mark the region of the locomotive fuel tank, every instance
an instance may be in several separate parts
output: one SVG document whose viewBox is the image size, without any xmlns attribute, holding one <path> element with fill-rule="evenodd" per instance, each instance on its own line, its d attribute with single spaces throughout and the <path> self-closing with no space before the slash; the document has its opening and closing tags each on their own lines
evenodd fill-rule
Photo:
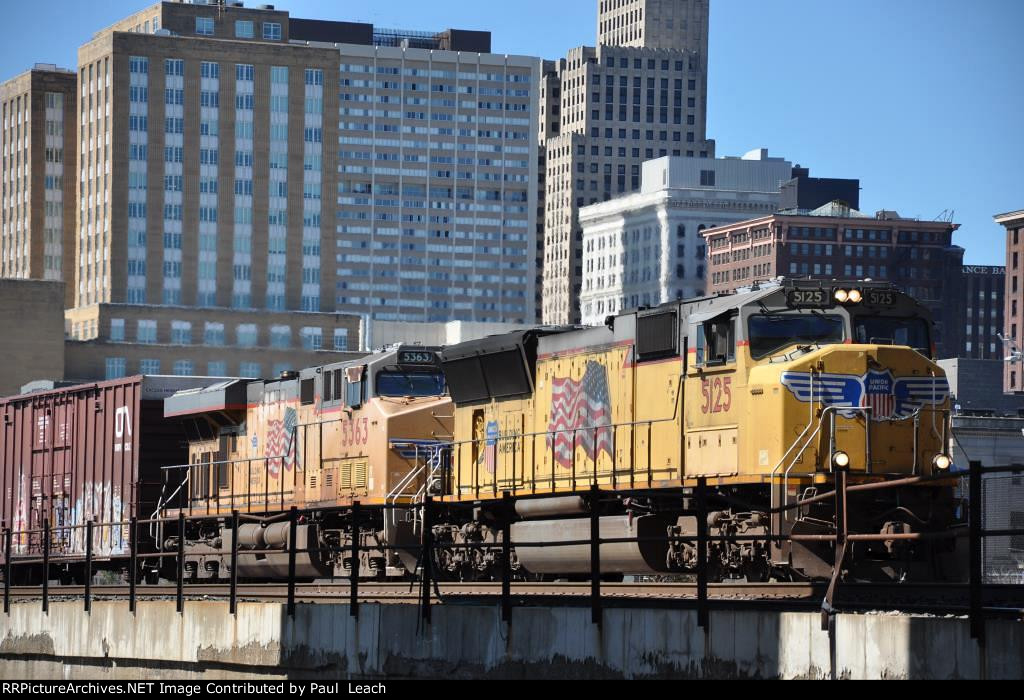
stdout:
<svg viewBox="0 0 1024 700">
<path fill-rule="evenodd" d="M 641 574 L 655 574 L 669 571 L 667 560 L 668 548 L 667 533 L 670 522 L 656 515 L 633 516 L 629 514 L 599 517 L 599 532 L 602 540 L 631 540 L 627 542 L 611 542 L 600 545 L 600 567 L 602 573 Z M 528 571 L 535 574 L 585 574 L 591 571 L 591 548 L 588 543 L 559 546 L 533 546 L 529 545 L 565 541 L 588 541 L 591 535 L 591 522 L 589 518 L 574 518 L 565 520 L 524 520 L 511 525 L 511 534 L 519 560 Z"/>
</svg>

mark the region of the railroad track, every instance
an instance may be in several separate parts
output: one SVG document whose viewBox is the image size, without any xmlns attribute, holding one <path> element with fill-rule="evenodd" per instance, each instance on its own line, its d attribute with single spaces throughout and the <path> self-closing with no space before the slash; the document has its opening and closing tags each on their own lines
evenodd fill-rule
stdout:
<svg viewBox="0 0 1024 700">
<path fill-rule="evenodd" d="M 897 610 L 909 612 L 962 612 L 968 610 L 968 587 L 956 584 L 839 584 L 834 604 L 837 609 L 862 610 Z M 825 583 L 715 583 L 708 586 L 709 605 L 717 608 L 770 606 L 796 610 L 820 609 L 826 590 Z M 689 607 L 697 601 L 697 584 L 674 582 L 670 583 L 601 583 L 602 604 L 609 606 Z M 517 583 L 511 585 L 511 596 L 516 606 L 554 604 L 589 605 L 591 601 L 591 583 Z M 465 582 L 461 583 L 438 583 L 432 590 L 432 604 L 464 604 L 476 602 L 495 602 L 501 598 L 501 583 Z M 419 583 L 374 583 L 359 584 L 359 600 L 366 603 L 419 604 L 421 600 Z M 348 583 L 321 582 L 295 584 L 295 601 L 302 603 L 348 603 L 350 594 Z M 984 588 L 984 606 L 1012 615 L 1024 616 L 1024 586 L 991 585 Z M 237 586 L 237 598 L 244 601 L 282 601 L 288 598 L 287 584 L 245 584 Z M 215 600 L 230 598 L 230 585 L 221 583 L 185 585 L 183 592 L 186 600 Z M 175 584 L 138 585 L 137 597 L 141 599 L 175 598 L 177 591 Z M 93 585 L 90 592 L 94 600 L 126 600 L 130 593 L 127 585 L 105 586 Z M 50 600 L 82 599 L 85 594 L 85 586 L 51 586 L 48 593 Z M 41 599 L 41 588 L 37 587 L 10 587 L 12 600 Z"/>
</svg>

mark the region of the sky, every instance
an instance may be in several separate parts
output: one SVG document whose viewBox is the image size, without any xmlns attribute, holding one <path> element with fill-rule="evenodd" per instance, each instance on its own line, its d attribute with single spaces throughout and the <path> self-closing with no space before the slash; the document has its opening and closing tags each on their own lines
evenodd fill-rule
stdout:
<svg viewBox="0 0 1024 700">
<path fill-rule="evenodd" d="M 758 147 L 811 169 L 811 176 L 860 178 L 862 211 L 895 210 L 904 216 L 931 220 L 950 215 L 961 226 L 953 241 L 965 248 L 967 264 L 1002 265 L 1005 257 L 1004 230 L 992 221 L 993 214 L 1024 209 L 1024 52 L 1019 38 L 1024 22 L 1024 3 L 1019 0 L 862 0 L 841 3 L 821 0 L 711 0 L 708 136 L 717 141 L 717 155 L 739 155 Z M 382 27 L 435 30 L 451 27 L 492 31 L 494 52 L 557 58 L 574 46 L 595 44 L 596 0 L 476 0 L 388 0 L 354 3 L 341 0 L 276 0 L 276 6 L 298 17 L 371 22 Z M 1 0 L 0 17 L 9 29 L 0 45 L 0 79 L 7 79 L 39 62 L 75 67 L 77 48 L 100 29 L 152 3 L 145 0 L 50 0 L 43 4 Z"/>
</svg>

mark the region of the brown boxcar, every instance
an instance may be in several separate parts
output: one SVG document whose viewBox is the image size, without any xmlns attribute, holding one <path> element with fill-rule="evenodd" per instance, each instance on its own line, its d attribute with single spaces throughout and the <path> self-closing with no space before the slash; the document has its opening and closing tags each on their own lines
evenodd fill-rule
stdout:
<svg viewBox="0 0 1024 700">
<path fill-rule="evenodd" d="M 50 552 L 54 558 L 85 555 L 86 530 L 79 527 L 94 519 L 93 552 L 99 562 L 130 553 L 128 521 L 133 517 L 150 518 L 156 509 L 161 485 L 161 467 L 180 463 L 187 458 L 187 441 L 179 422 L 163 417 L 163 399 L 186 387 L 207 385 L 217 380 L 184 377 L 140 376 L 0 399 L 0 521 L 13 531 L 12 554 L 16 557 L 39 557 L 43 540 L 40 532 L 47 520 L 51 529 Z M 142 552 L 151 548 L 148 527 L 139 527 Z"/>
</svg>

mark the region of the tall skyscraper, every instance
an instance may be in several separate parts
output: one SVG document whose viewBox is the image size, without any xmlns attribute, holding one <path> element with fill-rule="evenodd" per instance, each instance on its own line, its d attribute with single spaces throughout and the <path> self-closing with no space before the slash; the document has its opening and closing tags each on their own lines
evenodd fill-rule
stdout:
<svg viewBox="0 0 1024 700">
<path fill-rule="evenodd" d="M 0 198 L 0 277 L 60 281 L 73 279 L 75 252 L 76 126 L 76 73 L 50 65 L 37 64 L 34 68 L 0 85 L 2 164 L 2 194 Z M 73 299 L 71 286 L 67 284 L 65 305 Z"/>
<path fill-rule="evenodd" d="M 530 322 L 535 319 L 536 197 L 539 63 L 536 59 L 490 53 L 490 33 L 452 30 L 439 33 L 386 30 L 363 24 L 290 18 L 286 11 L 216 1 L 208 3 L 162 2 L 102 31 L 79 50 L 80 132 L 77 306 L 117 303 L 275 311 L 343 312 L 396 321 Z"/>
<path fill-rule="evenodd" d="M 546 140 L 546 155 L 543 290 L 543 320 L 547 323 L 571 323 L 580 321 L 578 302 L 582 276 L 582 232 L 578 218 L 578 208 L 640 189 L 640 169 L 643 161 L 665 156 L 714 158 L 714 142 L 706 138 L 707 60 L 709 12 L 708 0 L 598 0 L 598 46 L 573 48 L 558 65 L 560 130 Z"/>
<path fill-rule="evenodd" d="M 709 0 L 598 0 L 598 44 L 602 45 L 674 50 L 695 47 L 702 55 L 707 56 L 708 44 Z"/>
</svg>

